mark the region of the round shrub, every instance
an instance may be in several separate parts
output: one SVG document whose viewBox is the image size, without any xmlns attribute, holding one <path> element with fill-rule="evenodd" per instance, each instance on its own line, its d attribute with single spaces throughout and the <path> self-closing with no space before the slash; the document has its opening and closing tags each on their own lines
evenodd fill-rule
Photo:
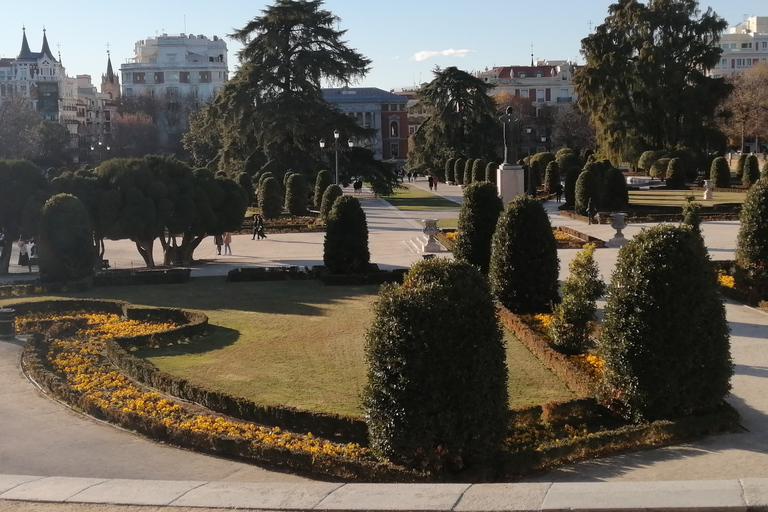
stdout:
<svg viewBox="0 0 768 512">
<path fill-rule="evenodd" d="M 261 211 L 261 215 L 266 219 L 274 219 L 279 218 L 282 213 L 282 205 L 281 188 L 275 177 L 268 177 L 261 182 L 259 198 L 259 204 Z"/>
<path fill-rule="evenodd" d="M 543 312 L 549 310 L 549 305 L 558 300 L 558 285 L 559 263 L 557 253 L 557 245 L 549 219 L 540 201 L 534 198 L 520 196 L 510 202 L 500 218 L 492 240 L 491 261 L 489 277 L 493 294 L 504 306 L 516 313 Z"/>
<path fill-rule="evenodd" d="M 343 191 L 340 186 L 333 184 L 326 187 L 322 200 L 320 210 L 321 219 L 327 221 L 329 215 L 335 201 L 339 197 L 343 196 Z"/>
<path fill-rule="evenodd" d="M 760 174 L 759 163 L 756 155 L 749 155 L 746 159 L 744 165 L 742 176 L 742 183 L 747 186 L 750 187 L 756 183 L 760 178 Z"/>
<path fill-rule="evenodd" d="M 686 175 L 683 162 L 680 158 L 674 157 L 676 158 L 671 158 L 667 167 L 667 177 L 666 182 L 667 188 L 675 190 L 681 190 L 685 188 L 685 183 Z"/>
<path fill-rule="evenodd" d="M 665 157 L 669 154 L 666 150 L 653 150 L 651 151 L 647 151 L 642 153 L 638 161 L 638 167 L 644 171 L 647 175 L 652 176 L 652 172 L 651 171 L 654 163 L 660 159 Z"/>
<path fill-rule="evenodd" d="M 305 176 L 303 174 L 295 173 L 290 176 L 287 182 L 285 198 L 285 206 L 290 214 L 296 216 L 303 216 L 308 214 L 308 207 L 309 190 Z"/>
<path fill-rule="evenodd" d="M 480 465 L 498 451 L 506 436 L 508 407 L 506 355 L 502 333 L 486 279 L 470 264 L 439 259 L 417 262 L 406 275 L 403 285 L 384 285 L 374 308 L 374 320 L 365 337 L 365 356 L 367 364 L 367 382 L 363 395 L 371 448 L 376 454 L 397 464 L 429 472 L 455 472 Z"/>
<path fill-rule="evenodd" d="M 587 345 L 590 332 L 589 322 L 594 321 L 597 308 L 596 300 L 605 293 L 605 285 L 599 277 L 599 270 L 594 258 L 595 244 L 588 244 L 576 256 L 569 266 L 570 274 L 561 287 L 562 301 L 553 308 L 553 316 L 549 327 L 554 346 L 560 351 L 565 353 L 578 354 L 584 352 Z"/>
<path fill-rule="evenodd" d="M 748 191 L 740 213 L 740 227 L 737 239 L 736 258 L 738 264 L 744 268 L 765 268 L 768 263 L 768 180 L 761 179 Z"/>
<path fill-rule="evenodd" d="M 474 183 L 486 181 L 485 178 L 485 174 L 486 162 L 481 159 L 477 159 L 473 161 L 472 170 L 472 182 Z"/>
<path fill-rule="evenodd" d="M 497 171 L 499 164 L 495 162 L 488 162 L 485 169 L 485 181 L 492 183 L 495 185 L 497 184 Z"/>
<path fill-rule="evenodd" d="M 555 155 L 549 152 L 540 152 L 542 153 L 537 153 L 530 157 L 529 165 L 536 165 L 539 170 L 538 180 L 539 185 L 542 181 L 543 174 L 548 164 L 556 160 Z"/>
<path fill-rule="evenodd" d="M 446 161 L 445 168 L 445 180 L 452 183 L 455 182 L 455 168 L 456 158 L 451 158 Z"/>
<path fill-rule="evenodd" d="M 548 162 L 545 172 L 544 186 L 547 193 L 551 194 L 556 192 L 558 187 L 560 184 L 560 172 L 558 164 L 556 161 Z"/>
<path fill-rule="evenodd" d="M 576 184 L 580 174 L 582 171 L 581 167 L 576 166 L 567 167 L 565 174 L 565 183 L 564 187 L 565 205 L 573 207 L 575 204 L 575 196 Z"/>
<path fill-rule="evenodd" d="M 712 163 L 710 173 L 710 178 L 714 183 L 715 187 L 720 188 L 729 188 L 731 185 L 731 173 L 729 165 L 727 161 L 724 157 L 716 157 Z"/>
<path fill-rule="evenodd" d="M 466 160 L 461 158 L 457 158 L 454 165 L 454 183 L 458 185 L 464 184 L 464 169 L 466 164 Z"/>
<path fill-rule="evenodd" d="M 322 205 L 323 196 L 326 190 L 334 181 L 334 177 L 329 170 L 322 170 L 318 172 L 315 180 L 315 184 L 313 202 L 315 208 L 320 209 Z"/>
<path fill-rule="evenodd" d="M 491 242 L 499 216 L 503 208 L 503 201 L 498 195 L 498 190 L 492 183 L 480 181 L 472 184 L 465 189 L 458 224 L 458 235 L 453 251 L 454 257 L 478 267 L 483 274 L 487 274 L 490 262 Z"/>
<path fill-rule="evenodd" d="M 626 416 L 636 421 L 672 418 L 708 411 L 721 404 L 730 389 L 730 378 L 733 372 L 729 349 L 729 330 L 713 267 L 701 236 L 689 227 L 663 224 L 642 231 L 621 250 L 609 289 L 598 353 L 605 361 L 602 396 Z"/>
<path fill-rule="evenodd" d="M 327 228 L 324 243 L 324 264 L 330 272 L 336 274 L 366 272 L 370 259 L 368 246 L 368 232 L 366 216 L 358 200 L 351 196 L 341 196 L 335 200 L 327 220 Z"/>
<path fill-rule="evenodd" d="M 561 172 L 564 172 L 571 167 L 582 168 L 584 163 L 582 160 L 574 151 L 567 148 L 559 150 L 556 156 L 556 161 Z"/>
<path fill-rule="evenodd" d="M 575 202 L 574 206 L 577 213 L 581 215 L 586 215 L 590 198 L 595 208 L 600 208 L 600 197 L 599 190 L 600 190 L 598 178 L 594 172 L 585 170 L 580 173 L 576 182 L 575 189 Z"/>
<path fill-rule="evenodd" d="M 601 200 L 603 208 L 611 210 L 619 210 L 627 207 L 629 202 L 629 196 L 625 175 L 618 169 L 611 166 L 604 174 L 604 180 L 602 189 L 603 195 Z"/>
<path fill-rule="evenodd" d="M 693 182 L 696 180 L 699 170 L 705 165 L 706 161 L 705 157 L 700 153 L 692 149 L 683 147 L 670 152 L 668 156 L 670 158 L 680 158 L 684 172 L 684 181 Z"/>
<path fill-rule="evenodd" d="M 650 177 L 661 180 L 665 180 L 667 176 L 667 170 L 670 159 L 665 157 L 657 160 L 652 164 L 650 172 Z"/>
<path fill-rule="evenodd" d="M 464 169 L 463 176 L 463 184 L 468 185 L 472 183 L 473 176 L 472 175 L 472 171 L 475 159 L 467 159 Z"/>
<path fill-rule="evenodd" d="M 41 282 L 67 282 L 79 280 L 92 275 L 96 254 L 92 239 L 91 223 L 86 208 L 78 198 L 69 194 L 57 194 L 48 199 L 42 209 L 40 216 L 37 243 L 39 247 L 39 265 Z"/>
</svg>

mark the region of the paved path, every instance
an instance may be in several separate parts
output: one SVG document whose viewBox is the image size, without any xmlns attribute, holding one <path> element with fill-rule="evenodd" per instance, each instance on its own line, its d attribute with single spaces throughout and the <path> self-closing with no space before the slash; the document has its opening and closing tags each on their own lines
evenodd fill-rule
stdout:
<svg viewBox="0 0 768 512">
<path fill-rule="evenodd" d="M 0 341 L 0 474 L 155 480 L 184 480 L 265 483 L 307 481 L 299 477 L 167 447 L 80 416 L 41 395 L 25 380 L 19 369 L 20 343 Z M 768 316 L 758 311 L 729 302 L 726 313 L 732 330 L 732 354 L 736 365 L 730 402 L 742 413 L 744 430 L 740 433 L 714 436 L 683 445 L 643 451 L 574 464 L 525 479 L 535 485 L 547 485 L 546 495 L 553 497 L 552 489 L 575 490 L 565 487 L 549 487 L 550 482 L 658 482 L 657 487 L 647 488 L 640 495 L 653 496 L 670 485 L 664 481 L 701 480 L 728 480 L 729 490 L 739 478 L 768 478 L 768 396 L 763 391 L 768 383 L 768 352 L 764 347 L 768 334 Z M 248 265 L 312 265 L 321 263 L 323 234 L 271 234 L 267 240 L 253 242 L 248 235 L 236 236 L 233 242 L 234 256 L 215 256 L 212 245 L 202 245 L 195 256 L 216 261 L 194 269 L 193 275 L 222 275 L 232 268 Z M 420 236 L 419 212 L 400 212 L 369 194 L 359 196 L 368 216 L 372 260 L 385 268 L 408 266 L 421 258 L 408 248 L 407 241 Z M 713 259 L 733 259 L 738 222 L 705 222 L 701 227 Z M 569 226 L 607 241 L 614 232 L 608 225 L 588 225 L 557 215 L 555 203 L 545 204 L 554 225 Z M 118 268 L 142 265 L 131 243 L 109 242 L 107 256 Z M 62 512 L 93 510 L 72 505 L 60 505 L 53 509 L 29 506 L 1 501 L 5 496 L 0 488 L 0 510 L 24 511 L 55 510 Z M 616 260 L 617 249 L 601 249 L 595 252 L 603 277 L 608 281 Z M 442 184 L 436 193 L 459 203 L 462 190 Z M 560 250 L 561 277 L 567 276 L 567 264 L 578 250 Z M 649 224 L 631 224 L 624 232 L 630 238 Z M 512 487 L 488 486 L 484 492 L 498 495 L 501 488 L 513 493 Z M 24 280 L 30 277 L 22 272 L 1 280 Z M 426 180 L 414 185 L 427 190 Z M 374 494 L 387 486 L 369 488 Z M 718 488 L 715 482 L 703 488 Z M 759 484 L 768 490 L 768 481 Z M 113 508 L 115 512 L 129 509 Z"/>
</svg>

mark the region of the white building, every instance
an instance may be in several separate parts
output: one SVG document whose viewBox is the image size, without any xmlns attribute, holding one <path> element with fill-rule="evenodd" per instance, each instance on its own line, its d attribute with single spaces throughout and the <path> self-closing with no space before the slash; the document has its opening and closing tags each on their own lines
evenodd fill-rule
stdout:
<svg viewBox="0 0 768 512">
<path fill-rule="evenodd" d="M 120 66 L 123 96 L 137 96 L 147 93 L 156 97 L 165 97 L 170 98 L 191 95 L 203 101 L 212 98 L 228 78 L 227 51 L 226 43 L 215 35 L 211 40 L 202 35 L 163 35 L 138 41 L 135 45 L 135 56 Z"/>
<path fill-rule="evenodd" d="M 720 62 L 708 73 L 712 76 L 721 77 L 740 72 L 759 64 L 768 64 L 768 17 L 755 17 L 749 18 L 743 22 L 729 29 L 721 37 L 720 46 L 723 50 Z"/>
</svg>

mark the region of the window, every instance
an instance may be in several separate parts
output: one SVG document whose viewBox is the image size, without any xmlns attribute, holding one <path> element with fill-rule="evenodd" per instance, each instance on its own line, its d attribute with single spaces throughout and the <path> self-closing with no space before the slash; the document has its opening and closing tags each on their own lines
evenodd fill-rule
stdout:
<svg viewBox="0 0 768 512">
<path fill-rule="evenodd" d="M 752 48 L 752 44 L 750 43 L 742 43 L 741 46 L 742 49 Z"/>
<path fill-rule="evenodd" d="M 521 78 L 526 78 L 526 73 L 522 72 L 518 74 L 518 77 Z"/>
<path fill-rule="evenodd" d="M 143 72 L 134 72 L 133 75 L 133 83 L 140 84 L 144 84 L 145 82 L 145 73 Z"/>
<path fill-rule="evenodd" d="M 134 92 L 132 88 L 124 88 L 124 95 L 130 97 L 134 96 Z"/>
<path fill-rule="evenodd" d="M 209 71 L 203 71 L 199 72 L 200 82 L 201 83 L 211 83 L 212 79 L 211 78 L 211 72 Z"/>
<path fill-rule="evenodd" d="M 416 133 L 417 127 L 413 125 L 410 125 L 409 128 L 409 135 L 412 135 Z"/>
<path fill-rule="evenodd" d="M 169 82 L 178 82 L 179 80 L 179 72 L 177 71 L 171 71 L 167 73 L 168 75 Z"/>
<path fill-rule="evenodd" d="M 545 91 L 542 89 L 540 89 L 536 91 L 536 101 L 539 102 L 545 102 Z"/>
<path fill-rule="evenodd" d="M 390 156 L 395 159 L 399 158 L 399 144 L 391 144 L 390 149 Z"/>
<path fill-rule="evenodd" d="M 396 138 L 399 137 L 399 125 L 398 121 L 394 120 L 390 122 L 390 137 Z"/>
<path fill-rule="evenodd" d="M 383 105 L 382 106 L 382 111 L 386 112 L 387 111 L 389 110 L 389 105 L 385 104 Z"/>
<path fill-rule="evenodd" d="M 520 90 L 520 96 L 524 98 L 528 98 L 529 96 L 529 91 L 526 89 L 522 90 Z"/>
<path fill-rule="evenodd" d="M 154 75 L 154 82 L 158 84 L 160 84 L 164 83 L 164 72 L 155 72 Z"/>
<path fill-rule="evenodd" d="M 179 79 L 180 83 L 190 83 L 190 72 L 180 72 L 179 75 Z"/>
<path fill-rule="evenodd" d="M 768 49 L 768 42 L 764 41 L 761 43 L 761 47 L 763 50 Z"/>
</svg>

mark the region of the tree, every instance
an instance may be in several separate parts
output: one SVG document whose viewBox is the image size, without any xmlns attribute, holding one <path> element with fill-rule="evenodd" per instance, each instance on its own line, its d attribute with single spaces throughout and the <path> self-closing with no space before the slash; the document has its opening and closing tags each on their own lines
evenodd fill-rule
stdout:
<svg viewBox="0 0 768 512">
<path fill-rule="evenodd" d="M 67 128 L 63 125 L 56 122 L 43 120 L 32 129 L 32 135 L 36 148 L 32 158 L 38 165 L 45 166 L 59 166 L 70 160 L 67 151 L 70 146 L 71 140 L 70 134 Z"/>
<path fill-rule="evenodd" d="M 746 269 L 761 269 L 764 273 L 768 260 L 768 180 L 762 179 L 749 189 L 740 214 L 740 227 L 737 240 L 736 258 L 738 265 Z"/>
<path fill-rule="evenodd" d="M 282 213 L 282 196 L 279 184 L 276 178 L 269 176 L 261 182 L 259 198 L 259 204 L 262 216 L 266 219 L 274 219 L 279 218 Z"/>
<path fill-rule="evenodd" d="M 545 176 L 544 183 L 546 192 L 551 194 L 556 192 L 557 189 L 560 184 L 560 175 L 558 163 L 556 161 L 552 161 L 547 164 L 545 171 Z"/>
<path fill-rule="evenodd" d="M 549 219 L 540 201 L 530 197 L 518 197 L 510 202 L 500 218 L 492 240 L 491 262 L 489 276 L 492 292 L 499 302 L 512 311 L 518 313 L 530 313 L 547 311 L 551 303 L 558 301 L 558 285 L 559 263 L 557 253 L 557 245 Z"/>
<path fill-rule="evenodd" d="M 307 205 L 308 203 L 309 192 L 305 177 L 303 174 L 294 173 L 289 179 L 287 183 L 285 199 L 285 205 L 288 211 L 291 215 L 298 216 L 307 215 L 308 211 Z"/>
<path fill-rule="evenodd" d="M 612 167 L 605 171 L 603 179 L 602 196 L 601 201 L 603 208 L 611 210 L 619 210 L 627 207 L 629 200 L 626 178 L 622 172 L 618 169 Z"/>
<path fill-rule="evenodd" d="M 28 101 L 23 96 L 9 95 L 4 97 L 0 103 L 0 159 L 18 159 L 31 158 L 35 150 L 35 142 L 33 130 L 41 121 L 40 115 L 31 108 Z"/>
<path fill-rule="evenodd" d="M 112 119 L 112 141 L 110 149 L 113 156 L 123 158 L 139 158 L 145 155 L 158 153 L 159 145 L 159 134 L 158 129 L 149 115 L 142 113 L 129 113 L 121 114 L 117 113 Z"/>
<path fill-rule="evenodd" d="M 579 215 L 588 215 L 588 206 L 591 201 L 595 208 L 600 208 L 600 188 L 599 179 L 595 172 L 584 170 L 579 175 L 575 185 L 575 200 L 574 204 L 575 210 Z"/>
<path fill-rule="evenodd" d="M 441 177 L 447 182 L 452 182 L 455 180 L 454 165 L 455 167 L 456 158 L 447 158 L 444 168 L 444 176 Z"/>
<path fill-rule="evenodd" d="M 729 330 L 713 267 L 702 238 L 696 231 L 686 226 L 675 226 L 667 224 L 652 227 L 641 232 L 621 250 L 609 289 L 598 353 L 605 361 L 602 398 L 612 403 L 628 417 L 636 421 L 666 419 L 709 411 L 720 405 L 730 390 L 730 379 L 733 369 L 729 351 Z"/>
<path fill-rule="evenodd" d="M 571 104 L 557 109 L 554 118 L 552 137 L 555 145 L 565 146 L 569 148 L 592 148 L 596 146 L 595 133 L 595 129 L 591 123 L 589 115 L 579 110 L 574 104 Z"/>
<path fill-rule="evenodd" d="M 454 67 L 433 70 L 434 78 L 428 85 L 421 88 L 418 93 L 419 104 L 424 108 L 430 117 L 422 124 L 413 139 L 414 143 L 408 155 L 408 168 L 429 171 L 438 167 L 449 158 L 459 155 L 470 155 L 488 160 L 494 159 L 497 155 L 498 146 L 501 142 L 501 126 L 495 116 L 496 104 L 488 94 L 492 86 L 473 76 Z"/>
<path fill-rule="evenodd" d="M 363 395 L 371 448 L 378 455 L 398 464 L 429 472 L 457 472 L 483 463 L 499 449 L 507 433 L 508 399 L 504 341 L 487 282 L 475 268 L 465 262 L 453 262 L 441 258 L 415 264 L 407 274 L 402 286 L 390 285 L 383 287 L 374 308 L 374 322 L 366 334 L 365 349 L 367 380 Z"/>
<path fill-rule="evenodd" d="M 730 93 L 731 87 L 723 78 L 709 77 L 705 74 L 719 62 L 722 51 L 719 47 L 720 34 L 728 25 L 710 9 L 701 15 L 697 0 L 655 0 L 646 4 L 636 0 L 620 0 L 610 6 L 604 23 L 581 43 L 587 65 L 573 77 L 580 109 L 588 113 L 597 131 L 597 141 L 602 153 L 619 161 L 634 161 L 643 150 L 650 148 L 674 149 L 680 144 L 693 148 L 705 148 L 707 143 L 715 139 L 714 121 L 719 105 Z"/>
<path fill-rule="evenodd" d="M 103 202 L 107 191 L 106 182 L 101 175 L 92 170 L 81 169 L 74 172 L 66 171 L 51 180 L 50 185 L 51 191 L 55 194 L 69 194 L 79 198 L 88 213 L 93 238 L 92 243 L 93 251 L 98 257 L 99 261 L 104 258 L 105 249 L 104 242 L 106 227 L 100 209 L 106 206 Z"/>
<path fill-rule="evenodd" d="M 466 160 L 462 158 L 455 159 L 454 168 L 454 180 L 457 185 L 464 185 L 464 169 L 466 164 Z"/>
<path fill-rule="evenodd" d="M 322 200 L 320 211 L 321 217 L 326 222 L 334 203 L 337 198 L 342 196 L 343 192 L 340 186 L 333 184 L 326 187 Z"/>
<path fill-rule="evenodd" d="M 456 259 L 461 260 L 478 267 L 483 274 L 488 274 L 491 252 L 491 242 L 499 216 L 503 209 L 503 202 L 499 196 L 496 186 L 488 182 L 480 181 L 472 184 L 465 189 L 458 224 L 458 237 L 454 246 L 453 253 Z"/>
<path fill-rule="evenodd" d="M 472 183 L 473 179 L 472 172 L 475 159 L 470 158 L 466 161 L 463 173 L 463 181 L 464 185 L 468 185 Z"/>
<path fill-rule="evenodd" d="M 729 139 L 731 145 L 739 147 L 742 154 L 746 154 L 745 141 L 750 138 L 762 137 L 764 141 L 768 134 L 768 121 L 766 121 L 766 112 L 768 112 L 768 65 L 762 63 L 739 73 L 734 73 L 726 78 L 733 88 L 731 94 L 724 100 L 722 107 L 726 115 L 721 119 L 719 124 Z"/>
<path fill-rule="evenodd" d="M 565 205 L 573 207 L 575 204 L 575 194 L 577 182 L 582 170 L 583 169 L 579 166 L 572 165 L 566 169 L 565 176 L 564 194 L 565 198 Z"/>
<path fill-rule="evenodd" d="M 67 282 L 80 280 L 93 274 L 95 254 L 92 243 L 92 235 L 89 216 L 84 205 L 77 197 L 67 194 L 58 194 L 51 197 L 42 208 L 37 241 L 39 248 L 39 265 L 42 282 Z"/>
<path fill-rule="evenodd" d="M 323 197 L 326 190 L 330 185 L 334 183 L 334 178 L 330 171 L 326 170 L 320 170 L 316 176 L 313 200 L 314 208 L 320 209 L 322 205 Z"/>
<path fill-rule="evenodd" d="M 486 162 L 482 159 L 475 159 L 473 162 L 471 171 L 473 183 L 485 181 L 485 176 Z"/>
<path fill-rule="evenodd" d="M 685 188 L 685 182 L 686 176 L 683 161 L 679 158 L 671 158 L 668 165 L 667 170 L 668 175 L 666 181 L 667 188 L 677 190 L 681 190 Z"/>
<path fill-rule="evenodd" d="M 742 183 L 750 187 L 760 179 L 760 174 L 759 163 L 756 155 L 749 155 L 745 161 L 742 173 Z"/>
<path fill-rule="evenodd" d="M 330 272 L 336 274 L 365 272 L 371 259 L 368 247 L 368 232 L 366 216 L 358 200 L 351 196 L 342 196 L 336 199 L 327 220 L 327 228 L 324 243 L 324 252 L 323 257 L 324 263 Z"/>
<path fill-rule="evenodd" d="M 723 157 L 716 157 L 712 163 L 710 173 L 710 179 L 714 181 L 715 187 L 720 188 L 729 188 L 731 185 L 731 174 L 730 167 L 727 160 Z"/>
</svg>

